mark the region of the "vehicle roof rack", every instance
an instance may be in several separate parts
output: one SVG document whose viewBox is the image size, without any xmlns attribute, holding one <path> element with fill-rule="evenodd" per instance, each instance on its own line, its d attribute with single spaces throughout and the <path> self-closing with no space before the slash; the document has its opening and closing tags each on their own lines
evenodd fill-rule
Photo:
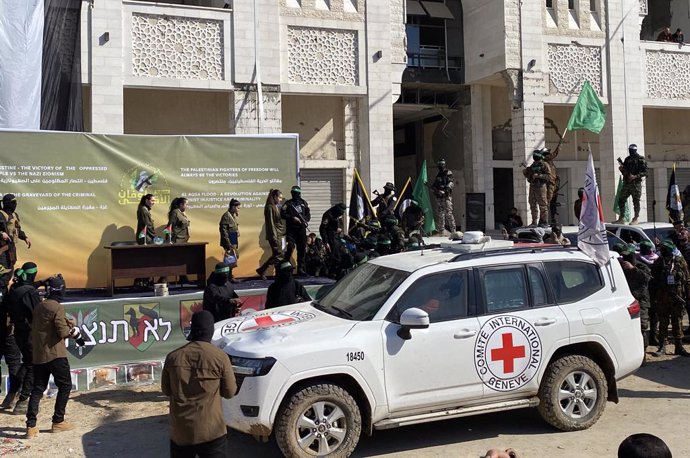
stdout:
<svg viewBox="0 0 690 458">
<path fill-rule="evenodd" d="M 535 253 L 551 251 L 579 251 L 578 247 L 557 245 L 554 244 L 550 246 L 536 247 L 532 247 L 488 248 L 483 251 L 476 251 L 463 253 L 456 256 L 448 262 L 456 262 L 473 259 L 481 257 L 498 256 L 525 253 Z"/>
</svg>

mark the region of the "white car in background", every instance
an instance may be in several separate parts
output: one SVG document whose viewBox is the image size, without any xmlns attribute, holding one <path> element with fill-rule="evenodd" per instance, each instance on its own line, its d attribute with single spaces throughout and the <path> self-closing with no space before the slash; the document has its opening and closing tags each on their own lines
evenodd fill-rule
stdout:
<svg viewBox="0 0 690 458">
<path fill-rule="evenodd" d="M 636 225 L 617 224 L 609 223 L 605 224 L 607 230 L 613 233 L 627 243 L 633 243 L 638 244 L 644 240 L 650 240 L 653 244 L 656 236 L 662 242 L 675 232 L 672 224 L 659 222 L 656 223 L 644 222 Z"/>
<path fill-rule="evenodd" d="M 363 432 L 369 435 L 375 430 L 512 409 L 536 407 L 545 421 L 564 432 L 590 428 L 602 414 L 607 401 L 617 402 L 617 381 L 637 370 L 643 359 L 643 346 L 638 304 L 630 293 L 620 264 L 614 259 L 602 268 L 577 249 L 558 247 L 519 248 L 504 240 L 474 246 L 463 244 L 379 257 L 355 269 L 319 300 L 282 307 L 218 322 L 213 341 L 230 356 L 239 387 L 236 397 L 223 401 L 226 423 L 234 429 L 261 437 L 274 434 L 281 451 L 288 457 L 350 456 Z"/>
</svg>

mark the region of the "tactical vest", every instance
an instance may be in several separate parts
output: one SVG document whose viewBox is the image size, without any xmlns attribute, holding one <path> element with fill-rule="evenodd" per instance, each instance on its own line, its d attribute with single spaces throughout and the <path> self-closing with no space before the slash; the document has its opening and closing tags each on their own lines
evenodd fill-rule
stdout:
<svg viewBox="0 0 690 458">
<path fill-rule="evenodd" d="M 6 231 L 11 238 L 13 243 L 17 244 L 19 233 L 17 228 L 17 224 L 19 221 L 19 217 L 17 213 L 8 214 L 4 210 L 0 210 L 0 216 L 4 219 L 6 227 Z"/>
</svg>

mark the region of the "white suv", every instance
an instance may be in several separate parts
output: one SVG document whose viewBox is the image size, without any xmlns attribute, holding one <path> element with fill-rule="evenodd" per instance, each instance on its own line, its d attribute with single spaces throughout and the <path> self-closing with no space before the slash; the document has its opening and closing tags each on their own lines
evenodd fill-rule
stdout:
<svg viewBox="0 0 690 458">
<path fill-rule="evenodd" d="M 214 342 L 230 356 L 238 382 L 237 396 L 223 402 L 226 421 L 231 428 L 263 437 L 274 433 L 279 447 L 287 457 L 349 456 L 357 445 L 361 432 L 372 434 L 373 430 L 526 407 L 537 407 L 545 421 L 564 431 L 587 429 L 603 414 L 606 401 L 618 402 L 616 381 L 636 371 L 643 359 L 643 342 L 640 330 L 639 307 L 630 292 L 616 258 L 602 269 L 577 249 L 557 247 L 532 248 L 500 247 L 479 252 L 460 251 L 469 247 L 458 246 L 379 257 L 352 271 L 321 299 L 222 321 L 216 327 Z"/>
</svg>

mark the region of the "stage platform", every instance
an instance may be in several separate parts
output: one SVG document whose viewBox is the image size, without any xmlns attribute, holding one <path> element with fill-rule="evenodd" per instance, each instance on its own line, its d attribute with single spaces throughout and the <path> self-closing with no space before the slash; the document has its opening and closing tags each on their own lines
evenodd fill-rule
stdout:
<svg viewBox="0 0 690 458">
<path fill-rule="evenodd" d="M 107 288 L 102 288 L 68 289 L 64 302 L 66 304 L 75 302 L 108 300 L 113 299 L 136 298 L 159 297 L 154 295 L 154 291 L 153 287 L 145 289 L 130 287 L 116 287 L 114 296 L 110 296 L 109 292 Z M 237 283 L 233 283 L 233 287 L 240 296 L 243 291 L 254 290 L 266 290 L 273 281 L 271 276 L 266 281 L 256 277 L 254 278 L 243 278 L 237 279 Z M 203 291 L 197 285 L 191 283 L 183 285 L 178 285 L 170 282 L 167 289 L 170 296 L 194 293 Z M 306 287 L 313 286 L 320 286 L 334 284 L 335 280 L 323 277 L 303 276 L 305 277 L 294 277 Z"/>
</svg>

